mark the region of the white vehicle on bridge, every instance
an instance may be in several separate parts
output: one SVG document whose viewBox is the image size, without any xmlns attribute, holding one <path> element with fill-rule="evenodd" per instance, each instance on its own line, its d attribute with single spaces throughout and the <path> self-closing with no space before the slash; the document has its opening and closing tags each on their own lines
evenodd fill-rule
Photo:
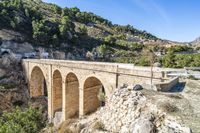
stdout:
<svg viewBox="0 0 200 133">
<path fill-rule="evenodd" d="M 49 53 L 47 52 L 43 52 L 42 54 L 41 52 L 41 57 L 45 59 L 48 59 L 49 57 Z"/>
<path fill-rule="evenodd" d="M 35 58 L 36 56 L 36 52 L 31 52 L 27 53 L 24 53 L 23 58 Z"/>
<path fill-rule="evenodd" d="M 37 55 L 40 53 L 35 52 L 30 52 L 28 53 L 24 53 L 23 58 L 25 59 L 29 59 L 27 58 L 31 59 L 38 58 L 38 57 L 39 56 L 39 58 L 48 59 L 49 57 L 49 53 L 45 52 L 43 52 L 40 54 L 42 55 Z"/>
</svg>

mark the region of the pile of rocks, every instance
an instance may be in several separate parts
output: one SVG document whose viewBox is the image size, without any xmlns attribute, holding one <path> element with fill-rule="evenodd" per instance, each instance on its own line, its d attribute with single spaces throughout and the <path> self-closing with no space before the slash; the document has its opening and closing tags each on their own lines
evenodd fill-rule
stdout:
<svg viewBox="0 0 200 133">
<path fill-rule="evenodd" d="M 190 128 L 184 126 L 178 123 L 176 119 L 159 110 L 156 106 L 156 105 L 151 102 L 151 100 L 144 96 L 141 91 L 136 91 L 129 89 L 125 87 L 126 88 L 121 88 L 116 91 L 108 101 L 106 106 L 100 109 L 100 110 L 97 114 L 98 117 L 104 126 L 105 130 L 110 131 L 108 132 L 136 133 L 152 133 L 156 132 L 161 133 L 191 133 L 191 132 Z"/>
</svg>

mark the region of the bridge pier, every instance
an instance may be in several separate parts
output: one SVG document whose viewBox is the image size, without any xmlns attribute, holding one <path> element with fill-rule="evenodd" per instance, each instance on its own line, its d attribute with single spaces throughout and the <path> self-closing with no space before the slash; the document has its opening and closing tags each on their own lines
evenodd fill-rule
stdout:
<svg viewBox="0 0 200 133">
<path fill-rule="evenodd" d="M 48 99 L 47 97 L 48 101 L 48 104 L 47 102 L 48 106 L 48 111 L 47 109 L 48 113 L 48 118 L 51 123 L 53 119 L 53 115 L 52 104 L 52 93 L 51 89 L 52 89 L 50 84 L 47 84 L 48 94 Z"/>
<path fill-rule="evenodd" d="M 80 87 L 79 90 L 79 117 L 85 116 L 84 115 L 84 92 L 82 87 Z"/>
<path fill-rule="evenodd" d="M 65 111 L 66 113 L 66 105 L 65 107 L 66 103 L 66 95 L 65 97 L 66 91 L 66 84 L 65 86 L 66 82 L 67 81 L 63 80 L 62 85 L 62 120 L 65 121 L 66 120 L 66 116 Z"/>
</svg>

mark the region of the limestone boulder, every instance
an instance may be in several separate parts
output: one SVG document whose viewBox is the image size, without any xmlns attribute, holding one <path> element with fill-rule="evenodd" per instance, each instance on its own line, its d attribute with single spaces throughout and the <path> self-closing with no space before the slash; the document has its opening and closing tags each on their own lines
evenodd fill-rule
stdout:
<svg viewBox="0 0 200 133">
<path fill-rule="evenodd" d="M 149 120 L 148 119 L 144 119 L 140 118 L 141 119 L 137 119 L 134 123 L 132 129 L 133 127 L 133 129 L 132 133 L 154 133 L 155 131 L 153 123 Z"/>
<path fill-rule="evenodd" d="M 55 116 L 53 122 L 55 127 L 59 127 L 61 125 L 62 121 L 62 112 L 60 110 L 59 112 L 55 112 Z"/>
</svg>

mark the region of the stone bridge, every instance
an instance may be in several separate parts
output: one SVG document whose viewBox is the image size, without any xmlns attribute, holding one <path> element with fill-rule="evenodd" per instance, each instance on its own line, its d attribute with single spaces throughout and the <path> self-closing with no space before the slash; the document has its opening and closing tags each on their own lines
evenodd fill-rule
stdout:
<svg viewBox="0 0 200 133">
<path fill-rule="evenodd" d="M 116 88 L 125 83 L 128 84 L 135 84 L 150 85 L 153 81 L 153 83 L 162 82 L 165 75 L 160 68 L 153 68 L 153 70 L 149 67 L 137 67 L 131 64 L 109 63 L 92 62 L 82 61 L 55 60 L 54 60 L 34 59 L 23 60 L 24 69 L 26 73 L 27 79 L 29 86 L 29 92 L 31 97 L 46 96 L 48 97 L 48 117 L 51 119 L 55 117 L 55 112 L 62 112 L 62 121 L 70 118 L 82 116 L 95 111 L 102 105 L 99 94 L 101 92 L 105 95 L 103 96 L 108 98 Z"/>
</svg>

